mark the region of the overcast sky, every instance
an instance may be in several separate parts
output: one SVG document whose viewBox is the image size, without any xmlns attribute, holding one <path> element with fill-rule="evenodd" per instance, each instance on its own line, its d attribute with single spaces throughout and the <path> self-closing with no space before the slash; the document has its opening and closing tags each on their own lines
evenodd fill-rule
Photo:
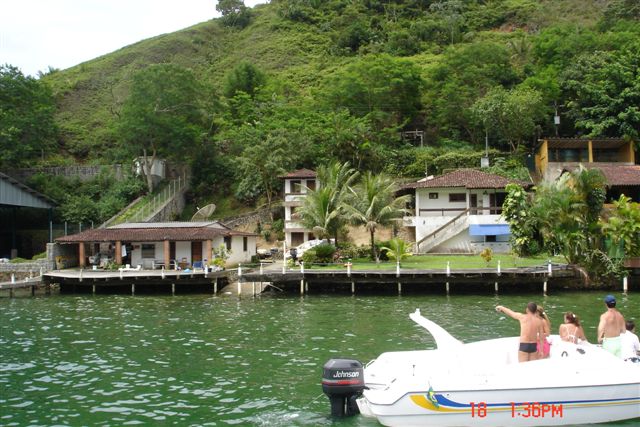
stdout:
<svg viewBox="0 0 640 427">
<path fill-rule="evenodd" d="M 0 0 L 0 64 L 8 63 L 20 68 L 24 74 L 35 75 L 51 66 L 60 69 L 65 69 L 147 38 L 185 28 L 218 16 L 215 7 L 218 1 L 212 0 Z M 268 2 L 265 0 L 244 0 L 248 7 Z"/>
</svg>

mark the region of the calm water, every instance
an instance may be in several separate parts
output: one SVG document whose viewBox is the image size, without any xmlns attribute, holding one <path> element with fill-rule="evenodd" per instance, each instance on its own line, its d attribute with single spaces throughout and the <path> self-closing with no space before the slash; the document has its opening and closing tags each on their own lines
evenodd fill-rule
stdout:
<svg viewBox="0 0 640 427">
<path fill-rule="evenodd" d="M 0 425 L 124 425 L 147 424 L 184 425 L 250 425 L 275 426 L 308 425 L 370 426 L 378 424 L 360 417 L 334 422 L 328 416 L 329 404 L 320 387 L 322 365 L 331 357 L 346 356 L 368 361 L 384 351 L 432 348 L 434 344 L 429 334 L 409 320 L 408 314 L 417 308 L 465 341 L 518 334 L 517 322 L 498 315 L 493 308 L 497 303 L 520 310 L 531 299 L 544 304 L 556 330 L 564 311 L 573 310 L 583 318 L 588 339 L 594 341 L 598 316 L 603 310 L 602 293 L 568 293 L 555 295 L 495 296 L 474 295 L 389 297 L 377 296 L 336 296 L 236 298 L 205 295 L 172 296 L 59 296 L 0 300 Z M 618 306 L 625 316 L 639 320 L 640 294 L 631 294 L 628 298 L 618 295 Z M 630 421 L 616 425 L 635 425 Z"/>
</svg>

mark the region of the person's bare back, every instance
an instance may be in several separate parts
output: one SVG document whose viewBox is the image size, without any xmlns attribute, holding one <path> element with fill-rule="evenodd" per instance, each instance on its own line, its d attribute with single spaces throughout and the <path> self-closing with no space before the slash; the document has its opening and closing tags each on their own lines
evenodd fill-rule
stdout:
<svg viewBox="0 0 640 427">
<path fill-rule="evenodd" d="M 529 303 L 525 313 L 519 313 L 502 306 L 497 306 L 496 311 L 504 313 L 520 322 L 520 342 L 518 356 L 519 362 L 523 362 L 535 360 L 542 358 L 542 353 L 544 334 L 544 321 L 536 313 L 537 307 L 535 303 Z"/>
<path fill-rule="evenodd" d="M 625 320 L 621 313 L 616 308 L 610 308 L 600 316 L 600 322 L 598 328 L 599 334 L 598 341 L 601 342 L 603 338 L 615 338 L 625 331 Z"/>
</svg>

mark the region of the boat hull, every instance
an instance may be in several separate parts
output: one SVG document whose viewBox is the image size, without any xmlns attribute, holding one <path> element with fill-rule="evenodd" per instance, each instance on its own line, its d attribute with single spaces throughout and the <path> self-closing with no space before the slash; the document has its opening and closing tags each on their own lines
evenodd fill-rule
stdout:
<svg viewBox="0 0 640 427">
<path fill-rule="evenodd" d="M 429 389 L 407 393 L 391 405 L 376 404 L 367 400 L 367 393 L 358 402 L 362 412 L 375 416 L 381 424 L 388 426 L 548 426 L 607 422 L 640 417 L 640 392 L 637 382 L 612 386 L 590 386 L 540 389 L 532 388 L 492 390 L 442 391 L 435 392 Z"/>
</svg>

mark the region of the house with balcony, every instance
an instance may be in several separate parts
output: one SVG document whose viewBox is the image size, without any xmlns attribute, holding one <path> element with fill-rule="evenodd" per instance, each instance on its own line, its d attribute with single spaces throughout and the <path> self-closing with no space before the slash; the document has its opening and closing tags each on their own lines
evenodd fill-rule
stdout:
<svg viewBox="0 0 640 427">
<path fill-rule="evenodd" d="M 414 215 L 403 218 L 403 222 L 410 235 L 415 238 L 417 253 L 477 253 L 488 247 L 495 252 L 510 252 L 510 233 L 509 226 L 501 215 L 503 203 L 507 194 L 505 188 L 510 183 L 516 183 L 525 187 L 530 187 L 531 183 L 519 181 L 473 169 L 460 169 L 435 177 L 428 177 L 403 186 L 403 191 L 413 191 L 415 210 Z"/>
<path fill-rule="evenodd" d="M 588 169 L 599 169 L 603 174 L 607 182 L 607 202 L 620 198 L 620 194 L 624 194 L 636 202 L 640 202 L 640 165 L 636 164 L 638 159 L 635 147 L 634 141 L 617 138 L 547 138 L 540 140 L 536 147 L 532 175 L 536 176 L 536 181 L 549 182 L 556 180 L 563 173 L 573 171 L 581 165 Z"/>
<path fill-rule="evenodd" d="M 308 241 L 316 239 L 312 231 L 304 228 L 299 222 L 299 215 L 296 211 L 302 206 L 308 190 L 315 190 L 318 184 L 316 172 L 308 169 L 300 169 L 279 177 L 284 181 L 284 207 L 285 211 L 284 226 L 285 239 L 287 247 L 296 247 Z"/>
</svg>

